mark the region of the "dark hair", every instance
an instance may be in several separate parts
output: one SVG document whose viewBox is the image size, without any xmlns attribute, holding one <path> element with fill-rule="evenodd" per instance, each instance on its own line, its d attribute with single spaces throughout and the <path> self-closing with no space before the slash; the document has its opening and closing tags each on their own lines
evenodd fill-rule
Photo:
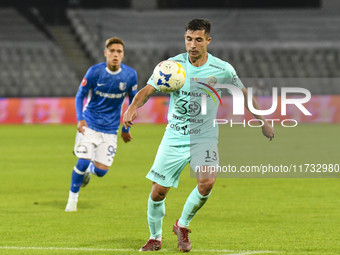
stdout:
<svg viewBox="0 0 340 255">
<path fill-rule="evenodd" d="M 208 20 L 202 19 L 195 19 L 191 20 L 186 24 L 185 31 L 191 30 L 194 31 L 201 30 L 205 30 L 205 34 L 209 37 L 210 33 L 211 24 Z"/>
<path fill-rule="evenodd" d="M 121 39 L 117 37 L 114 37 L 107 39 L 105 43 L 105 47 L 107 48 L 112 44 L 121 44 L 123 47 L 124 49 L 124 41 Z"/>
</svg>

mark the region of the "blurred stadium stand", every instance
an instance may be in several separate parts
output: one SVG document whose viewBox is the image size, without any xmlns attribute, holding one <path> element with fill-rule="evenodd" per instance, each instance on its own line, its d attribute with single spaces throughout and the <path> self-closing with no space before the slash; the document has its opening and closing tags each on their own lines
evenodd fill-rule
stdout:
<svg viewBox="0 0 340 255">
<path fill-rule="evenodd" d="M 115 9 L 98 9 L 94 10 L 74 9 L 67 12 L 72 25 L 88 52 L 97 61 L 103 61 L 103 41 L 107 38 L 114 36 L 122 37 L 126 43 L 125 63 L 135 68 L 139 76 L 139 84 L 143 86 L 149 77 L 155 65 L 162 60 L 185 51 L 184 42 L 184 26 L 188 20 L 198 17 L 209 19 L 212 24 L 211 36 L 213 40 L 208 47 L 209 52 L 231 63 L 235 68 L 241 78 L 331 78 L 340 77 L 340 25 L 340 16 L 338 12 L 315 10 L 172 10 L 142 11 Z M 314 82 L 306 85 L 312 92 L 340 94 L 340 86 L 330 84 L 327 89 L 320 91 L 320 85 Z"/>
<path fill-rule="evenodd" d="M 155 65 L 161 61 L 185 51 L 183 34 L 186 22 L 193 18 L 206 18 L 212 22 L 212 41 L 208 48 L 209 52 L 231 63 L 235 68 L 242 80 L 249 78 L 257 78 L 263 82 L 271 78 L 294 78 L 291 83 L 298 87 L 296 78 L 313 78 L 304 80 L 304 86 L 314 94 L 340 94 L 340 87 L 336 78 L 340 78 L 340 16 L 339 11 L 312 9 L 219 9 L 171 9 L 143 10 L 110 8 L 94 9 L 82 9 L 78 8 L 67 8 L 64 24 L 40 24 L 50 33 L 48 34 L 14 8 L 0 8 L 0 97 L 75 96 L 81 77 L 92 64 L 105 61 L 103 54 L 105 39 L 114 36 L 122 37 L 126 44 L 124 63 L 136 69 L 139 77 L 139 88 L 143 87 L 151 74 Z"/>
<path fill-rule="evenodd" d="M 74 84 L 79 84 L 79 80 L 76 76 L 75 73 L 63 55 L 57 43 L 49 38 L 26 19 L 17 11 L 11 8 L 0 9 L 0 97 L 16 97 L 73 96 L 77 88 Z M 75 89 L 69 90 L 72 85 Z"/>
</svg>

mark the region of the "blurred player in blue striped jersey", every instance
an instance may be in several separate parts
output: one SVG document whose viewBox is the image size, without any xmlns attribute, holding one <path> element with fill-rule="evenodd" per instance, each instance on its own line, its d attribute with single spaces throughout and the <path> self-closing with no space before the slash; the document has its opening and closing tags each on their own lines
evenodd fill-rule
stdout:
<svg viewBox="0 0 340 255">
<path fill-rule="evenodd" d="M 74 167 L 71 178 L 71 184 L 68 201 L 65 211 L 68 212 L 76 211 L 80 187 L 83 187 L 87 185 L 92 174 L 101 177 L 105 175 L 113 162 L 117 147 L 117 135 L 120 122 L 123 100 L 128 95 L 130 104 L 137 92 L 137 73 L 133 68 L 121 63 L 124 56 L 124 43 L 122 39 L 115 37 L 108 39 L 105 43 L 105 47 L 104 54 L 106 58 L 106 62 L 97 64 L 89 68 L 80 85 L 75 98 L 76 112 L 78 121 L 76 139 L 74 149 L 74 153 L 79 159 Z M 123 126 L 121 136 L 126 143 L 132 140 L 129 129 Z M 84 108 L 83 104 L 84 99 L 87 95 L 87 102 Z"/>
<path fill-rule="evenodd" d="M 189 163 L 191 167 L 196 173 L 197 185 L 188 197 L 185 203 L 180 217 L 173 226 L 173 231 L 177 236 L 179 249 L 185 252 L 191 251 L 191 244 L 188 234 L 188 227 L 191 220 L 208 199 L 217 176 L 215 169 L 219 162 L 218 149 L 218 127 L 211 125 L 216 118 L 218 106 L 214 107 L 213 97 L 207 97 L 206 102 L 210 113 L 203 118 L 199 110 L 202 91 L 199 82 L 190 82 L 198 80 L 194 77 L 203 78 L 206 83 L 210 83 L 210 87 L 216 84 L 223 84 L 224 79 L 242 91 L 245 100 L 245 107 L 248 108 L 247 101 L 248 91 L 239 80 L 233 67 L 228 63 L 208 53 L 207 47 L 211 40 L 210 33 L 210 22 L 203 19 L 195 19 L 187 22 L 184 38 L 187 53 L 180 54 L 169 59 L 179 62 L 185 68 L 187 76 L 185 84 L 181 89 L 170 94 L 168 118 L 168 124 L 154 161 L 154 163 L 146 177 L 153 182 L 152 189 L 148 201 L 148 208 L 147 215 L 150 233 L 149 241 L 139 250 L 144 251 L 151 251 L 160 250 L 162 246 L 162 221 L 165 214 L 165 199 L 170 187 L 177 187 L 180 175 L 185 166 Z M 123 123 L 126 127 L 130 127 L 137 115 L 137 108 L 142 106 L 152 94 L 159 90 L 151 77 L 144 88 L 139 91 L 123 117 Z M 262 132 L 270 141 L 274 136 L 274 130 L 264 117 L 259 115 L 254 115 L 259 121 L 263 121 Z M 254 108 L 259 109 L 257 102 L 252 97 Z M 221 89 L 216 89 L 219 96 L 221 95 Z M 203 171 L 208 168 L 212 171 Z"/>
</svg>

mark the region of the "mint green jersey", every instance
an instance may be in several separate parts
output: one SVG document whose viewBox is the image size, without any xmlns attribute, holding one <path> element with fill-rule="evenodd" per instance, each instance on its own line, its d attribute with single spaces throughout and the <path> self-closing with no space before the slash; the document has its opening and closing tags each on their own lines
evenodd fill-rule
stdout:
<svg viewBox="0 0 340 255">
<path fill-rule="evenodd" d="M 214 125 L 214 120 L 216 119 L 218 107 L 220 104 L 222 89 L 218 88 L 214 89 L 215 84 L 232 84 L 242 89 L 243 85 L 239 80 L 233 67 L 228 63 L 218 58 L 208 54 L 207 62 L 202 66 L 196 67 L 191 64 L 188 58 L 188 53 L 184 53 L 168 59 L 174 60 L 181 64 L 184 68 L 186 72 L 186 81 L 184 85 L 180 90 L 170 93 L 170 98 L 168 114 L 168 124 L 161 144 L 168 145 L 188 145 L 205 141 L 217 142 L 218 136 L 218 125 Z M 158 90 L 157 86 L 155 85 L 151 76 L 147 83 Z"/>
</svg>

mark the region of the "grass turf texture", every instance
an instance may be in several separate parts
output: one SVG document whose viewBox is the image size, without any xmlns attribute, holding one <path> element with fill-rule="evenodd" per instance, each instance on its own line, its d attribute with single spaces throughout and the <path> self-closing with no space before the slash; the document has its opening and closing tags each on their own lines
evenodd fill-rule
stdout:
<svg viewBox="0 0 340 255">
<path fill-rule="evenodd" d="M 77 213 L 64 213 L 68 195 L 71 172 L 76 160 L 72 153 L 76 126 L 72 125 L 28 125 L 0 126 L 0 160 L 1 164 L 0 189 L 0 254 L 140 254 L 136 251 L 150 238 L 146 217 L 147 201 L 151 188 L 151 182 L 144 177 L 152 164 L 164 130 L 164 125 L 137 124 L 132 130 L 133 141 L 125 145 L 119 137 L 117 152 L 114 163 L 109 172 L 104 178 L 93 177 L 88 186 L 81 189 Z M 339 179 L 218 179 L 208 202 L 198 213 L 189 226 L 193 231 L 190 237 L 193 247 L 191 254 L 339 254 L 340 246 L 339 218 L 340 194 Z M 275 140 L 270 143 L 263 137 L 259 129 L 238 127 L 229 130 L 228 140 L 231 145 L 229 154 L 233 162 L 241 161 L 245 165 L 257 164 L 273 156 L 278 163 L 288 163 L 296 158 L 305 163 L 339 163 L 339 125 L 300 125 L 295 128 L 287 128 L 277 127 Z M 171 189 L 166 200 L 166 215 L 163 222 L 163 249 L 156 254 L 173 254 L 178 253 L 176 236 L 172 234 L 172 226 L 180 214 L 187 197 L 196 184 L 196 179 L 190 178 L 188 166 L 182 173 L 178 189 Z"/>
</svg>

